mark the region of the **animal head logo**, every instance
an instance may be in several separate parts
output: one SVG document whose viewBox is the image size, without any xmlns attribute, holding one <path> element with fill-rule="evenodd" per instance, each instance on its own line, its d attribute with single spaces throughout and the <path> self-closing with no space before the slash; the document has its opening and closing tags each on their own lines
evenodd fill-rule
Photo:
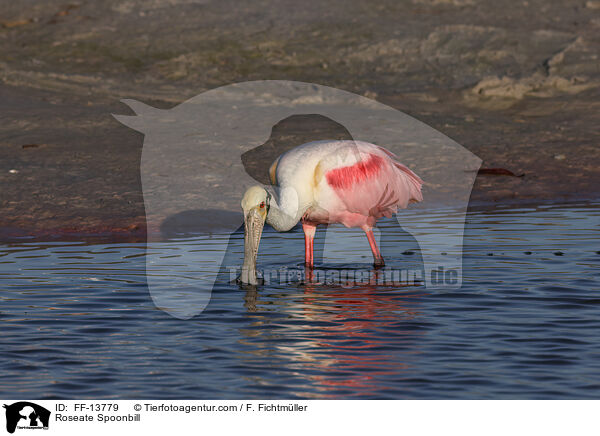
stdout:
<svg viewBox="0 0 600 436">
<path fill-rule="evenodd" d="M 355 141 L 355 147 L 347 155 L 360 154 L 360 144 L 367 143 L 382 147 L 423 180 L 423 201 L 397 213 L 395 219 L 402 229 L 418 243 L 422 260 L 422 280 L 427 289 L 456 289 L 462 285 L 462 242 L 468 200 L 481 160 L 457 143 L 431 127 L 393 108 L 358 95 L 326 86 L 290 81 L 256 81 L 230 85 L 205 92 L 169 110 L 160 110 L 134 100 L 123 100 L 136 115 L 114 115 L 117 120 L 145 135 L 141 163 L 141 177 L 149 236 L 146 259 L 147 282 L 155 305 L 176 317 L 186 319 L 200 313 L 209 302 L 213 288 L 230 276 L 228 267 L 242 267 L 244 219 L 240 205 L 244 193 L 258 182 L 265 190 L 265 201 L 271 197 L 276 205 L 287 198 L 301 201 L 303 192 L 291 192 L 273 184 L 273 166 L 279 156 L 300 144 L 321 139 Z M 364 263 L 363 252 L 352 248 L 341 234 L 363 230 L 328 226 L 326 230 L 321 259 L 325 262 L 336 253 L 344 252 L 345 262 Z M 383 257 L 404 249 L 392 240 L 383 251 Z M 385 232 L 375 230 L 373 239 L 376 244 L 386 237 Z M 164 250 L 177 247 L 177 256 L 164 256 Z M 389 193 L 383 191 L 384 200 L 389 200 Z M 193 237 L 183 239 L 184 233 Z M 339 160 L 348 156 L 334 156 Z"/>
<path fill-rule="evenodd" d="M 47 429 L 49 426 L 49 420 L 51 412 L 43 407 L 31 402 L 21 401 L 23 402 L 17 402 L 10 405 L 4 405 L 6 417 L 6 428 L 9 433 L 14 433 L 17 428 L 38 429 Z"/>
</svg>

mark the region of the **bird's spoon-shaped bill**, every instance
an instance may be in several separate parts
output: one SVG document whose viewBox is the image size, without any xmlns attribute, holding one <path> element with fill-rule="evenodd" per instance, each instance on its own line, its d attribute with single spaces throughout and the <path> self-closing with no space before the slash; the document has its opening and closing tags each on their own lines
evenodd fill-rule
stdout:
<svg viewBox="0 0 600 436">
<path fill-rule="evenodd" d="M 258 250 L 266 216 L 256 207 L 251 209 L 245 217 L 245 221 L 244 260 L 241 274 L 239 279 L 241 283 L 253 285 L 257 285 L 258 283 L 256 270 Z"/>
</svg>

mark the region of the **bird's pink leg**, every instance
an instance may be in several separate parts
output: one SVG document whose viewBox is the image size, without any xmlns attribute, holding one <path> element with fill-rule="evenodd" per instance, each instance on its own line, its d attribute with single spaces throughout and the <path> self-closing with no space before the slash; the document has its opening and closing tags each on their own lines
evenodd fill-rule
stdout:
<svg viewBox="0 0 600 436">
<path fill-rule="evenodd" d="M 365 232 L 371 248 L 374 259 L 374 265 L 377 267 L 381 267 L 385 265 L 383 258 L 377 246 L 373 232 L 371 227 L 362 228 Z"/>
<path fill-rule="evenodd" d="M 305 265 L 312 268 L 314 264 L 313 257 L 314 236 L 316 231 L 316 225 L 303 221 L 302 225 L 305 237 Z"/>
</svg>

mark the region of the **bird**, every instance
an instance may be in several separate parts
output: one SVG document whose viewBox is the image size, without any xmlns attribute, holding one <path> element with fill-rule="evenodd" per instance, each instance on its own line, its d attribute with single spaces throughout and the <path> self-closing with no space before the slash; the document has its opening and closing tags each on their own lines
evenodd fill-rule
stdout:
<svg viewBox="0 0 600 436">
<path fill-rule="evenodd" d="M 338 223 L 350 228 L 361 228 L 365 233 L 372 251 L 375 267 L 382 267 L 385 263 L 377 245 L 373 232 L 377 220 L 383 217 L 391 217 L 400 208 L 406 208 L 410 203 L 423 201 L 422 189 L 423 181 L 411 169 L 399 162 L 397 156 L 385 148 L 368 142 L 351 140 L 326 140 L 310 142 L 296 147 L 280 155 L 269 167 L 269 179 L 278 191 L 278 198 L 261 186 L 251 186 L 244 194 L 241 201 L 244 219 L 244 260 L 239 280 L 244 284 L 258 285 L 256 265 L 259 244 L 265 222 L 279 232 L 289 231 L 300 222 L 304 231 L 305 249 L 305 266 L 314 268 L 313 246 L 317 226 Z"/>
</svg>

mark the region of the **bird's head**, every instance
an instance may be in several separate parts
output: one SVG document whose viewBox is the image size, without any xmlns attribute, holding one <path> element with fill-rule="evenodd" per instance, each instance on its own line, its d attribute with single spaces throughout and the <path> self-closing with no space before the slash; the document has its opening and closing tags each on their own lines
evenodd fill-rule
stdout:
<svg viewBox="0 0 600 436">
<path fill-rule="evenodd" d="M 242 273 L 239 279 L 244 283 L 255 285 L 258 283 L 256 275 L 256 261 L 260 240 L 269 209 L 270 195 L 265 189 L 259 186 L 253 186 L 246 191 L 241 202 L 244 216 L 245 232 L 244 262 L 242 268 Z"/>
<path fill-rule="evenodd" d="M 251 186 L 245 193 L 242 199 L 241 204 L 245 217 L 247 217 L 250 212 L 255 211 L 263 218 L 263 224 L 266 219 L 267 213 L 269 207 L 270 195 L 265 189 L 259 186 Z"/>
</svg>

